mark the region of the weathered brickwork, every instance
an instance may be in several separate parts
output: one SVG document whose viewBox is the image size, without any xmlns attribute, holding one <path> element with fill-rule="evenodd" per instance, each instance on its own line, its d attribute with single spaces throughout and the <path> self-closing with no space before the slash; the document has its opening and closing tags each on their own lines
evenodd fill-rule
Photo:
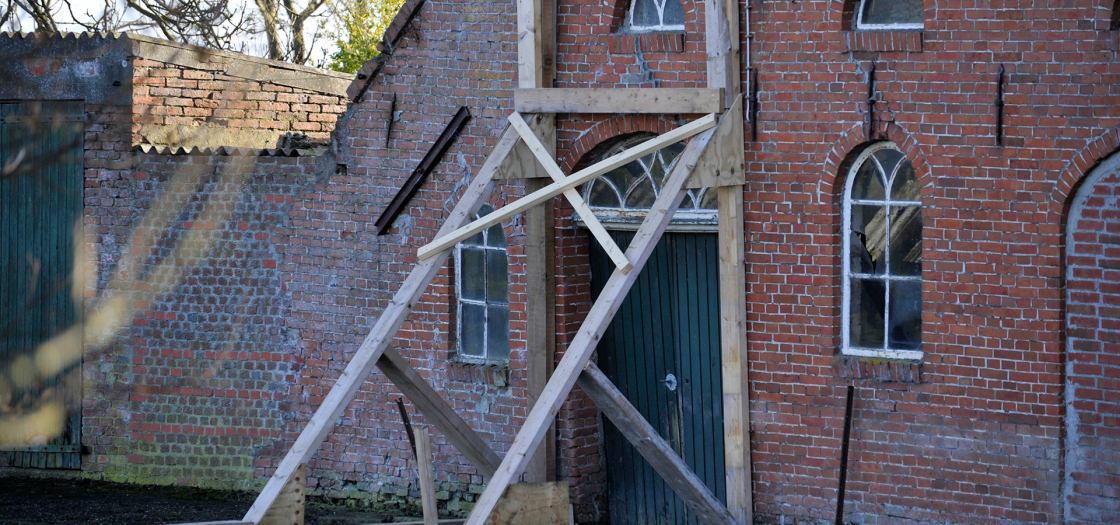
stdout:
<svg viewBox="0 0 1120 525">
<path fill-rule="evenodd" d="M 1120 463 L 1116 457 L 1120 446 L 1120 406 L 1117 401 L 1120 390 L 1120 289 L 1120 157 L 1113 155 L 1094 170 L 1078 188 L 1070 208 L 1066 249 L 1066 327 L 1068 331 L 1066 371 L 1066 426 L 1065 474 L 1063 496 L 1066 502 L 1064 519 L 1066 524 L 1108 523 L 1120 520 Z"/>
<path fill-rule="evenodd" d="M 109 344 L 87 353 L 84 364 L 83 441 L 92 451 L 82 470 L 112 480 L 246 489 L 257 485 L 251 474 L 259 449 L 277 439 L 289 415 L 283 410 L 290 382 L 299 366 L 283 321 L 289 306 L 277 266 L 276 227 L 284 222 L 300 188 L 312 184 L 317 157 L 220 156 L 138 154 L 131 169 L 113 173 L 90 169 L 99 178 L 87 181 L 86 234 L 91 266 L 87 301 L 104 306 L 90 317 L 113 326 Z"/>
</svg>

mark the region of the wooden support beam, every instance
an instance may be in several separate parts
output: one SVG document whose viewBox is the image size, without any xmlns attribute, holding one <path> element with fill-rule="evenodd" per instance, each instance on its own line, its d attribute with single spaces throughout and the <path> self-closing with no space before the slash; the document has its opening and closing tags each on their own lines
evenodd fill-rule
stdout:
<svg viewBox="0 0 1120 525">
<path fill-rule="evenodd" d="M 739 525 L 728 510 L 685 462 L 646 420 L 643 416 L 593 363 L 588 362 L 578 379 L 579 386 L 595 403 L 603 413 L 649 463 L 666 483 L 697 516 L 700 521 L 707 525 Z"/>
<path fill-rule="evenodd" d="M 565 178 L 560 182 L 555 182 L 538 191 L 524 197 L 447 234 L 439 236 L 432 242 L 418 250 L 417 255 L 420 260 L 425 260 L 453 247 L 457 243 L 530 208 L 551 199 L 567 190 L 588 182 L 598 176 L 633 160 L 658 150 L 665 146 L 681 141 L 709 129 L 715 125 L 715 115 L 710 114 L 686 125 L 637 145 L 625 151 L 596 163 Z"/>
<path fill-rule="evenodd" d="M 543 483 L 517 483 L 509 485 L 485 525 L 571 525 L 571 512 L 568 481 Z"/>
<path fill-rule="evenodd" d="M 745 244 L 743 206 L 743 186 L 736 185 L 718 188 L 718 243 L 719 247 L 721 354 L 726 487 L 727 507 L 741 524 L 753 523 L 753 510 L 748 368 L 747 314 L 745 268 Z"/>
<path fill-rule="evenodd" d="M 537 87 L 541 85 L 543 78 L 542 35 L 540 29 L 541 24 L 542 0 L 517 0 L 518 78 L 518 84 L 522 87 Z"/>
<path fill-rule="evenodd" d="M 577 189 L 571 188 L 562 193 L 571 204 L 576 212 L 584 221 L 587 228 L 595 237 L 608 255 L 619 269 L 627 274 L 632 268 L 631 264 L 589 207 L 584 200 Z M 525 122 L 519 113 L 515 112 L 508 117 L 511 125 L 520 135 L 540 164 L 555 182 L 562 182 L 566 176 L 544 146 Z"/>
<path fill-rule="evenodd" d="M 744 134 L 742 96 L 736 96 L 731 106 L 721 117 L 712 140 L 702 155 L 691 178 L 686 185 L 687 188 L 716 187 L 745 184 L 744 161 Z"/>
<path fill-rule="evenodd" d="M 386 349 L 376 364 L 380 370 L 416 407 L 424 416 L 428 422 L 432 423 L 464 457 L 470 461 L 484 478 L 490 479 L 502 460 L 490 449 L 489 445 L 458 414 L 409 364 L 407 360 L 391 347 Z"/>
<path fill-rule="evenodd" d="M 258 524 L 275 501 L 281 490 L 295 473 L 299 464 L 306 463 L 316 452 L 389 344 L 430 282 L 438 272 L 450 249 L 450 247 L 417 264 L 401 286 L 320 406 L 305 427 L 243 519 Z M 489 196 L 493 188 L 492 177 L 512 148 L 512 144 L 506 144 L 504 149 L 497 149 L 484 163 L 437 234 L 437 237 L 446 235 L 468 221 Z"/>
<path fill-rule="evenodd" d="M 483 525 L 508 485 L 523 472 L 531 454 L 536 449 L 617 310 L 640 272 L 623 273 L 615 269 L 553 374 L 541 396 L 534 405 L 496 473 L 479 498 L 467 522 L 468 525 Z M 689 142 L 663 186 L 662 190 L 630 244 L 626 254 L 638 271 L 644 265 L 686 193 L 682 187 L 714 132 L 708 130 Z"/>
<path fill-rule="evenodd" d="M 738 0 L 704 0 L 705 16 L 705 36 L 707 60 L 707 73 L 708 87 L 714 89 L 723 88 L 729 101 L 739 93 L 739 63 Z"/>
<path fill-rule="evenodd" d="M 525 211 L 526 309 L 526 386 L 530 410 L 535 405 L 552 373 L 555 360 L 556 334 L 555 307 L 555 226 L 554 207 L 550 202 Z M 556 480 L 556 459 L 555 422 L 553 422 L 542 443 L 530 461 L 525 473 L 525 481 L 531 483 L 549 482 Z M 525 191 L 529 193 L 543 188 L 547 183 L 546 179 L 530 179 L 525 181 Z"/>
<path fill-rule="evenodd" d="M 501 140 L 507 140 L 507 135 L 512 137 L 516 145 L 499 170 L 495 175 L 494 180 L 515 179 L 533 179 L 538 178 L 549 179 L 549 175 L 537 161 L 535 156 L 524 142 L 520 140 L 520 134 L 510 126 L 506 130 Z M 543 113 L 524 116 L 526 121 L 535 134 L 545 146 L 550 155 L 555 159 L 556 131 L 554 114 Z"/>
<path fill-rule="evenodd" d="M 456 114 L 405 182 L 375 223 L 379 235 L 385 234 L 391 227 L 393 222 L 399 215 L 452 144 L 459 133 L 471 117 L 469 110 L 466 106 L 461 106 Z"/>
<path fill-rule="evenodd" d="M 438 513 L 436 504 L 434 472 L 432 455 L 431 438 L 427 427 L 421 426 L 416 429 L 416 456 L 421 497 L 423 519 L 424 525 L 438 525 Z"/>
<path fill-rule="evenodd" d="M 300 464 L 297 468 L 295 473 L 284 487 L 275 502 L 268 510 L 259 525 L 304 525 L 305 518 L 306 464 Z"/>
<path fill-rule="evenodd" d="M 523 113 L 607 113 L 668 114 L 672 113 L 687 114 L 720 113 L 725 109 L 724 91 L 720 89 L 686 88 L 546 88 L 542 89 L 514 89 L 514 110 Z"/>
</svg>

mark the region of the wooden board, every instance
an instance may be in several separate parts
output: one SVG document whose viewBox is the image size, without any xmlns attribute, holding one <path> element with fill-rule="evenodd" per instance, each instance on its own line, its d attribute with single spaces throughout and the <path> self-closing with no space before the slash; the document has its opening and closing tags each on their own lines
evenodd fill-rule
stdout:
<svg viewBox="0 0 1120 525">
<path fill-rule="evenodd" d="M 444 259 L 450 251 L 450 247 L 417 264 L 398 290 L 345 369 L 281 462 L 243 520 L 258 523 L 273 504 L 300 464 L 305 463 L 313 456 L 334 426 L 404 322 L 416 302 L 443 265 Z M 504 149 L 498 149 L 488 157 L 439 231 L 437 237 L 446 235 L 468 221 L 489 196 L 493 188 L 492 176 L 511 149 L 513 144 L 506 144 Z"/>
<path fill-rule="evenodd" d="M 594 164 L 567 177 L 561 182 L 554 182 L 547 186 L 451 232 L 437 236 L 436 240 L 417 250 L 417 257 L 423 261 L 442 253 L 461 241 L 528 209 L 551 199 L 567 190 L 585 183 L 604 173 L 626 164 L 635 159 L 658 150 L 667 145 L 681 141 L 709 129 L 715 125 L 715 116 L 710 114 L 686 125 L 642 143 Z M 693 166 L 689 166 L 690 173 Z"/>
<path fill-rule="evenodd" d="M 554 251 L 555 247 L 554 206 L 548 203 L 528 209 L 525 214 L 526 241 L 525 246 L 526 270 L 526 384 L 529 409 L 533 407 L 540 396 L 551 374 L 555 360 L 555 272 Z M 526 481 L 532 483 L 556 480 L 556 462 L 555 423 L 553 423 L 528 465 L 525 476 Z M 543 179 L 526 180 L 525 192 L 532 192 L 544 187 L 548 183 Z"/>
<path fill-rule="evenodd" d="M 523 113 L 593 113 L 686 114 L 721 113 L 724 109 L 724 91 L 720 89 L 690 88 L 547 88 L 543 89 L 514 89 L 514 110 Z"/>
<path fill-rule="evenodd" d="M 467 521 L 467 525 L 483 525 L 508 485 L 524 471 L 530 456 L 542 440 L 544 435 L 617 310 L 686 193 L 683 187 L 704 148 L 711 139 L 713 131 L 709 129 L 688 143 L 663 186 L 662 191 L 639 228 L 626 253 L 628 260 L 633 261 L 636 271 L 624 273 L 616 269 L 606 284 L 568 348 L 539 399 L 530 412 L 494 477 L 483 492 Z"/>
<path fill-rule="evenodd" d="M 547 173 L 530 150 L 527 144 L 520 140 L 520 135 L 511 127 L 507 129 L 506 134 L 513 134 L 513 138 L 517 143 L 514 149 L 502 164 L 501 168 L 495 175 L 495 180 L 506 179 L 519 179 L 550 178 Z M 524 115 L 525 120 L 554 160 L 556 153 L 556 137 L 555 118 L 554 114 L 541 113 Z M 502 140 L 507 139 L 504 134 Z"/>
<path fill-rule="evenodd" d="M 295 473 L 285 485 L 274 503 L 268 510 L 260 521 L 258 525 L 304 525 L 305 511 L 306 476 L 306 464 L 300 464 L 297 468 Z"/>
<path fill-rule="evenodd" d="M 725 88 L 729 100 L 739 93 L 739 59 L 738 0 L 704 0 L 705 22 L 705 45 L 707 57 L 707 75 L 709 88 Z"/>
<path fill-rule="evenodd" d="M 752 483 L 749 400 L 747 331 L 747 313 L 745 269 L 745 246 L 742 186 L 718 187 L 719 258 L 720 270 L 721 354 L 726 485 L 726 499 L 728 508 L 740 523 L 753 523 Z"/>
<path fill-rule="evenodd" d="M 378 367 L 417 408 L 424 416 L 426 420 L 434 425 L 460 453 L 470 461 L 485 479 L 490 479 L 502 460 L 490 448 L 486 440 L 482 439 L 457 412 L 444 401 L 444 397 L 434 390 L 424 378 L 419 375 L 395 349 L 390 347 L 385 349 L 383 354 L 377 362 Z"/>
<path fill-rule="evenodd" d="M 423 521 L 425 525 L 438 525 L 438 513 L 436 504 L 434 472 L 432 455 L 431 438 L 427 427 L 422 426 L 415 428 L 416 456 L 422 505 Z"/>
<path fill-rule="evenodd" d="M 517 0 L 517 29 L 518 51 L 518 86 L 523 87 L 537 87 L 541 85 L 543 74 L 541 33 L 540 29 L 542 8 L 542 0 Z"/>
<path fill-rule="evenodd" d="M 658 473 L 702 523 L 709 525 L 737 525 L 736 520 L 703 482 L 673 450 L 670 444 L 664 440 L 642 415 L 594 364 L 589 362 L 577 380 L 581 388 L 595 403 L 603 413 Z"/>
<path fill-rule="evenodd" d="M 568 481 L 560 482 L 510 484 L 488 519 L 485 525 L 569 525 L 571 519 Z"/>
<path fill-rule="evenodd" d="M 731 106 L 721 117 L 714 136 L 701 158 L 686 187 L 691 188 L 716 187 L 745 184 L 744 161 L 745 156 L 744 145 L 745 134 L 743 120 L 742 96 L 736 96 Z"/>
</svg>

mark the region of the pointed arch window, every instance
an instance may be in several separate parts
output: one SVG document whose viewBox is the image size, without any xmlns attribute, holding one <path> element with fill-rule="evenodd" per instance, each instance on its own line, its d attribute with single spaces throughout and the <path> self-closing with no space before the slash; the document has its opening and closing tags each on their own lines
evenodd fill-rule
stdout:
<svg viewBox="0 0 1120 525">
<path fill-rule="evenodd" d="M 470 359 L 492 361 L 509 359 L 509 336 L 508 261 L 504 231 L 500 223 L 456 245 L 455 252 L 458 348 L 460 356 Z M 488 204 L 482 206 L 475 218 L 490 214 L 494 209 Z"/>
<path fill-rule="evenodd" d="M 676 164 L 676 160 L 684 148 L 684 143 L 677 143 L 640 158 L 605 174 L 583 186 L 583 197 L 601 221 L 619 226 L 628 223 L 637 223 L 642 220 L 661 191 L 662 184 Z M 717 220 L 717 191 L 712 188 L 689 189 L 674 217 L 674 224 L 715 224 Z M 602 160 L 649 139 L 651 135 L 643 134 L 617 142 L 595 158 Z"/>
<path fill-rule="evenodd" d="M 848 175 L 844 196 L 843 230 L 846 234 L 843 240 L 843 292 L 842 353 L 849 355 L 901 359 L 921 359 L 922 220 L 919 183 L 911 162 L 891 142 L 871 145 L 858 156 Z"/>
<path fill-rule="evenodd" d="M 638 32 L 653 31 L 677 31 L 684 30 L 684 13 L 681 0 L 633 0 L 628 17 L 628 22 L 630 29 Z"/>
</svg>

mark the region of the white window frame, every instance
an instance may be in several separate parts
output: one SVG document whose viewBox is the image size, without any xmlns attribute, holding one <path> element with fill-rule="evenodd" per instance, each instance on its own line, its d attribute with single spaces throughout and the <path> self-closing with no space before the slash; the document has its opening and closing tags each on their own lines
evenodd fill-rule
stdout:
<svg viewBox="0 0 1120 525">
<path fill-rule="evenodd" d="M 500 363 L 509 361 L 509 349 L 507 345 L 505 358 L 493 358 L 488 356 L 487 350 L 489 346 L 489 310 L 487 299 L 488 280 L 483 281 L 483 300 L 466 299 L 462 295 L 462 260 L 461 255 L 463 247 L 462 243 L 457 243 L 454 250 L 456 314 L 456 349 L 458 358 L 463 361 L 477 363 Z M 464 351 L 462 334 L 463 322 L 463 304 L 468 304 L 482 306 L 484 326 L 482 344 L 482 355 L 471 354 Z M 483 236 L 483 245 L 470 245 L 470 249 L 482 249 L 484 254 L 488 251 L 498 251 L 505 252 L 507 257 L 506 277 L 507 281 L 507 321 L 509 311 L 508 288 L 509 282 L 508 259 L 508 245 L 504 247 L 491 246 L 488 244 L 490 227 L 481 232 Z M 484 272 L 487 258 L 483 257 Z M 475 219 L 480 218 L 480 214 L 475 214 Z"/>
<path fill-rule="evenodd" d="M 627 26 L 631 31 L 636 33 L 664 31 L 682 31 L 686 28 L 683 23 L 678 25 L 664 25 L 664 3 L 668 1 L 681 1 L 679 0 L 663 0 L 660 6 L 656 0 L 632 0 L 630 8 L 627 14 Z M 642 1 L 652 1 L 657 8 L 660 24 L 653 26 L 635 26 L 633 18 L 637 3 Z"/>
<path fill-rule="evenodd" d="M 884 251 L 886 269 L 882 275 L 853 274 L 851 270 L 851 224 L 853 204 L 883 205 L 887 218 L 887 243 L 890 237 L 890 206 L 923 206 L 920 201 L 891 200 L 891 192 L 895 178 L 893 174 L 889 174 L 884 186 L 884 200 L 873 200 L 861 199 L 854 202 L 851 197 L 852 189 L 858 170 L 867 161 L 878 162 L 872 155 L 877 151 L 884 149 L 892 149 L 903 153 L 896 145 L 890 142 L 880 142 L 867 147 L 860 154 L 849 169 L 846 180 L 843 198 L 842 225 L 842 342 L 841 353 L 850 356 L 912 360 L 921 360 L 924 354 L 922 350 L 897 350 L 888 348 L 890 338 L 888 332 L 890 320 L 890 282 L 895 281 L 923 282 L 923 275 L 909 276 L 891 275 L 889 261 L 890 253 L 889 245 Z M 883 280 L 886 285 L 884 289 L 883 348 L 853 347 L 850 342 L 851 318 L 851 281 L 853 277 L 868 277 Z"/>
<path fill-rule="evenodd" d="M 919 30 L 924 29 L 924 19 L 922 23 L 900 24 L 868 24 L 863 22 L 862 18 L 865 11 L 865 4 L 871 0 L 859 0 L 857 7 L 856 18 L 856 30 Z"/>
</svg>

